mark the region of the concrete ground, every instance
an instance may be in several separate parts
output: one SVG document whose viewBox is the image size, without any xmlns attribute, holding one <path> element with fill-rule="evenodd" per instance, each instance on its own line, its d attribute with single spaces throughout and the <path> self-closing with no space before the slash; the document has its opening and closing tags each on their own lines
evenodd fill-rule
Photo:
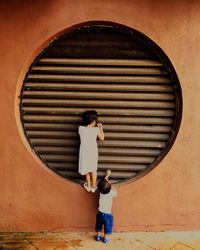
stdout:
<svg viewBox="0 0 200 250">
<path fill-rule="evenodd" d="M 111 240 L 107 245 L 102 242 L 96 242 L 94 239 L 95 233 L 50 233 L 46 232 L 40 233 L 0 233 L 0 250 L 8 249 L 12 250 L 16 249 L 23 250 L 80 250 L 101 250 L 105 249 L 112 250 L 176 250 L 200 250 L 200 232 L 192 231 L 187 232 L 163 232 L 157 233 L 145 232 L 123 233 L 113 233 Z"/>
</svg>

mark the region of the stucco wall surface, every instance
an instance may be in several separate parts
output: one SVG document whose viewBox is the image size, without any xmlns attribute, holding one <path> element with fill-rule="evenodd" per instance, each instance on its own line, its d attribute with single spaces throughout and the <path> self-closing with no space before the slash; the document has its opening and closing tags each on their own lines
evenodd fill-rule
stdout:
<svg viewBox="0 0 200 250">
<path fill-rule="evenodd" d="M 1 112 L 0 133 L 0 157 L 1 161 L 0 170 L 1 179 L 0 184 L 1 195 L 0 204 L 0 231 L 92 231 L 94 226 L 97 203 L 97 195 L 88 194 L 81 187 L 58 176 L 45 167 L 41 163 L 31 152 L 25 140 L 19 119 L 18 97 L 27 68 L 35 57 L 55 34 L 79 23 L 97 20 L 110 21 L 123 24 L 142 32 L 160 46 L 169 57 L 178 75 L 181 85 L 183 97 L 183 114 L 180 129 L 176 140 L 171 150 L 161 163 L 152 171 L 144 177 L 136 181 L 116 187 L 118 192 L 113 209 L 115 220 L 114 231 L 124 231 L 195 230 L 200 230 L 199 218 L 200 214 L 200 158 L 199 154 L 200 142 L 200 109 L 200 76 L 199 72 L 200 58 L 200 2 L 193 0 L 172 1 L 130 0 L 103 0 L 99 1 L 91 0 L 70 0 L 1 1 L 0 6 L 0 81 L 0 108 Z"/>
</svg>

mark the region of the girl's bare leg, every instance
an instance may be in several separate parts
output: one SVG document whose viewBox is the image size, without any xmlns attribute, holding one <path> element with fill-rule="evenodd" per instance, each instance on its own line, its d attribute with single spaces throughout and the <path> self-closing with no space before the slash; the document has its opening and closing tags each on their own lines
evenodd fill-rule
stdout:
<svg viewBox="0 0 200 250">
<path fill-rule="evenodd" d="M 91 175 L 92 183 L 91 183 L 93 188 L 96 188 L 97 172 L 92 172 Z"/>
<path fill-rule="evenodd" d="M 90 189 L 91 185 L 91 182 L 90 173 L 88 173 L 85 175 L 86 178 L 87 185 Z"/>
</svg>

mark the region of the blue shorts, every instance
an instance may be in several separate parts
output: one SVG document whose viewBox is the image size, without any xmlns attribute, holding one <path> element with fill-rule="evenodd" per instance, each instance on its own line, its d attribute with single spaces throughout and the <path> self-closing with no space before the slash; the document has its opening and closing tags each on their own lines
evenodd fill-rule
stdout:
<svg viewBox="0 0 200 250">
<path fill-rule="evenodd" d="M 112 214 L 104 213 L 103 213 L 99 211 L 98 212 L 96 216 L 96 225 L 95 229 L 97 232 L 101 232 L 102 231 L 102 227 L 104 226 L 104 230 L 105 234 L 110 234 L 112 233 L 113 221 L 113 216 Z"/>
</svg>

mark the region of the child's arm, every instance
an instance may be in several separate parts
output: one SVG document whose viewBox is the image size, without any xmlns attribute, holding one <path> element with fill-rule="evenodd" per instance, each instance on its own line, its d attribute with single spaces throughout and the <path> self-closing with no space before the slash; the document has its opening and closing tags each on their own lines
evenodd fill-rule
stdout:
<svg viewBox="0 0 200 250">
<path fill-rule="evenodd" d="M 106 174 L 105 178 L 108 182 L 108 179 L 111 174 L 111 170 L 108 169 Z"/>
<path fill-rule="evenodd" d="M 110 183 L 108 179 L 111 174 L 111 170 L 108 169 L 106 174 L 105 179 Z M 117 196 L 117 192 L 115 188 L 112 186 L 111 187 L 113 195 L 113 197 L 116 197 Z"/>
<path fill-rule="evenodd" d="M 104 135 L 103 126 L 101 123 L 98 123 L 97 125 L 99 128 L 99 134 L 97 135 L 100 140 L 103 141 L 105 137 Z"/>
</svg>

